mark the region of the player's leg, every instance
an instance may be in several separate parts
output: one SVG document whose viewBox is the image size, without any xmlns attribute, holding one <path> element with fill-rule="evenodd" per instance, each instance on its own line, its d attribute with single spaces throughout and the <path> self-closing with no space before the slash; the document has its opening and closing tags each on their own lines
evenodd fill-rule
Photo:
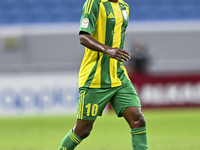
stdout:
<svg viewBox="0 0 200 150">
<path fill-rule="evenodd" d="M 77 119 L 77 121 L 75 127 L 69 131 L 67 135 L 63 138 L 62 142 L 61 142 L 59 150 L 74 150 L 77 145 L 81 143 L 80 142 L 90 134 L 90 132 L 92 129 L 94 121 L 90 121 Z"/>
<path fill-rule="evenodd" d="M 81 88 L 79 91 L 79 101 L 77 115 L 77 121 L 75 127 L 71 130 L 69 132 L 64 138 L 62 142 L 61 143 L 59 150 L 74 150 L 75 147 L 85 138 L 89 135 L 91 130 L 92 130 L 93 124 L 97 117 L 98 116 L 102 115 L 102 113 L 109 100 L 114 94 L 114 92 L 110 92 L 109 89 L 97 89 Z"/>
<path fill-rule="evenodd" d="M 129 125 L 131 129 L 132 142 L 132 146 L 133 150 L 147 150 L 148 148 L 147 144 L 146 125 L 144 117 L 141 111 L 141 104 L 136 92 L 131 82 L 129 82 L 124 85 L 121 86 L 115 95 L 110 102 L 116 113 L 119 117 L 123 116 L 125 118 Z"/>
<path fill-rule="evenodd" d="M 125 109 L 122 113 L 123 117 L 125 118 L 129 125 L 131 129 L 132 144 L 133 150 L 148 150 L 147 139 L 147 131 L 146 126 L 145 119 L 141 111 L 141 109 L 140 107 L 136 107 L 132 106 L 134 107 L 129 107 Z"/>
<path fill-rule="evenodd" d="M 146 125 L 145 119 L 141 111 L 141 107 L 133 106 L 126 108 L 122 113 L 123 117 L 125 118 L 128 123 L 130 127 L 130 128 L 134 128 L 145 127 Z"/>
<path fill-rule="evenodd" d="M 77 119 L 77 121 L 75 127 L 73 129 L 74 133 L 79 136 L 79 137 L 83 139 L 87 137 L 87 135 L 88 137 L 92 129 L 94 121 L 90 121 Z"/>
</svg>

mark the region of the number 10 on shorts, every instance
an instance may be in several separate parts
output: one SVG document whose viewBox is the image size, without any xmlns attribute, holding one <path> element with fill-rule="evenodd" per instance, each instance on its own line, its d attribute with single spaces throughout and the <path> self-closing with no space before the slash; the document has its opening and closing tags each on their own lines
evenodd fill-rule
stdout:
<svg viewBox="0 0 200 150">
<path fill-rule="evenodd" d="M 97 104 L 93 104 L 93 105 L 90 103 L 89 103 L 85 106 L 87 110 L 87 116 L 91 116 L 89 115 L 93 116 L 96 116 L 98 111 L 98 105 Z"/>
<path fill-rule="evenodd" d="M 81 119 L 86 119 L 85 117 L 87 117 L 87 119 L 94 119 L 93 117 L 95 117 L 98 113 L 98 106 L 99 108 L 98 104 L 94 104 L 86 102 L 85 101 L 85 91 L 83 92 L 79 95 L 79 102 L 78 109 L 77 118 L 83 120 Z"/>
</svg>

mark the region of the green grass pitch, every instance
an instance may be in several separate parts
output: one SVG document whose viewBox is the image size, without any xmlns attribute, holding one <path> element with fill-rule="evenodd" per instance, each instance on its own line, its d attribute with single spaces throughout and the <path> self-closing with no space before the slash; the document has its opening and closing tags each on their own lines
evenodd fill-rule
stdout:
<svg viewBox="0 0 200 150">
<path fill-rule="evenodd" d="M 0 150 L 57 150 L 62 139 L 65 135 L 75 124 L 75 115 L 68 116 L 54 116 L 22 117 L 18 117 L 0 118 Z M 147 123 L 148 133 L 149 150 L 200 150 L 200 108 L 174 108 L 172 109 L 144 109 L 143 112 L 146 118 Z M 103 117 L 99 117 L 96 121 L 92 132 L 90 136 L 86 139 L 78 146 L 77 146 L 76 150 L 131 150 L 130 130 L 128 125 L 123 118 L 118 119 L 114 113 L 105 113 Z"/>
</svg>

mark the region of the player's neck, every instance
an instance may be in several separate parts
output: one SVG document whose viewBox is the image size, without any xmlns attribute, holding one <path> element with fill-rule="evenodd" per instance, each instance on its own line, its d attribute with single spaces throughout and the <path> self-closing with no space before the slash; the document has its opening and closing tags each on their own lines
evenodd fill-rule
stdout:
<svg viewBox="0 0 200 150">
<path fill-rule="evenodd" d="M 116 3 L 119 1 L 117 0 L 108 0 L 108 1 Z"/>
</svg>

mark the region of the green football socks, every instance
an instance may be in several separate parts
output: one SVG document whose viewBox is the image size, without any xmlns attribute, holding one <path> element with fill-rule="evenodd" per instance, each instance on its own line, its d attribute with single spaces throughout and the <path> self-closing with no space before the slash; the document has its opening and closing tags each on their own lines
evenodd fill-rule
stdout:
<svg viewBox="0 0 200 150">
<path fill-rule="evenodd" d="M 133 150 L 148 150 L 147 139 L 147 132 L 146 127 L 139 127 L 141 128 L 137 128 L 131 129 L 132 141 L 132 146 Z M 74 149 L 82 140 L 81 138 L 76 135 L 73 131 L 74 130 L 70 130 L 68 134 L 64 137 L 58 150 L 74 150 Z"/>
<path fill-rule="evenodd" d="M 148 150 L 147 139 L 147 131 L 146 127 L 139 127 L 141 128 L 137 128 L 131 129 L 132 141 L 132 146 L 133 150 Z"/>
<path fill-rule="evenodd" d="M 83 140 L 81 138 L 76 135 L 73 131 L 74 130 L 70 130 L 68 134 L 64 137 L 58 150 L 74 150 L 74 148 Z"/>
</svg>

